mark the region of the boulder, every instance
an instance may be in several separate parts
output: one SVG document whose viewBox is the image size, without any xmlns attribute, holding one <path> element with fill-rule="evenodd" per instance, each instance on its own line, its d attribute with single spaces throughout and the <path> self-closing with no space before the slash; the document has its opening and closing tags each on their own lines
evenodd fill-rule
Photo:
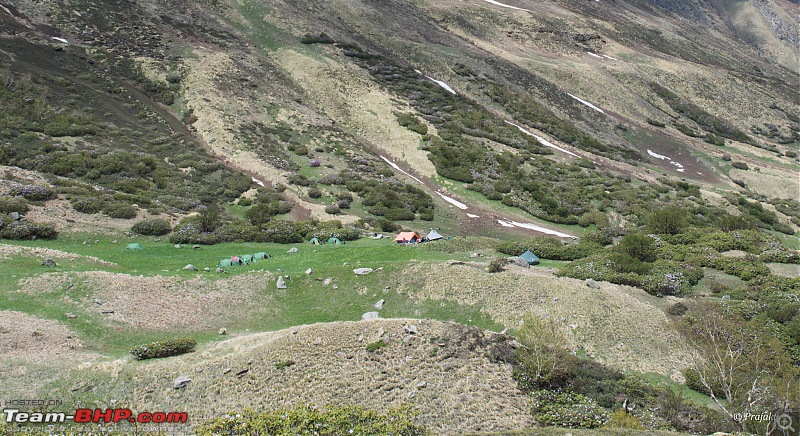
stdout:
<svg viewBox="0 0 800 436">
<path fill-rule="evenodd" d="M 219 335 L 227 335 L 227 329 L 223 327 L 219 329 Z"/>
<path fill-rule="evenodd" d="M 405 332 L 409 333 L 410 334 L 417 334 L 418 332 L 418 330 L 416 326 L 412 324 L 405 324 L 403 328 Z"/>
<path fill-rule="evenodd" d="M 368 320 L 379 319 L 380 317 L 379 313 L 375 311 L 371 312 L 367 312 L 365 313 L 361 316 L 362 321 Z"/>
<path fill-rule="evenodd" d="M 308 268 L 305 272 L 307 275 L 311 275 L 313 273 L 313 269 L 312 268 Z"/>
<path fill-rule="evenodd" d="M 286 252 L 291 253 L 295 253 L 299 252 L 299 249 L 297 247 L 293 247 Z"/>
<path fill-rule="evenodd" d="M 199 269 L 191 264 L 187 264 L 187 265 L 183 267 L 183 270 L 196 271 Z"/>
<path fill-rule="evenodd" d="M 51 258 L 45 258 L 41 263 L 42 266 L 49 267 L 56 267 L 57 265 L 57 263 Z"/>
<path fill-rule="evenodd" d="M 592 278 L 588 278 L 586 281 L 586 285 L 590 288 L 594 289 L 598 289 L 599 288 L 599 284 L 593 279 Z"/>
<path fill-rule="evenodd" d="M 328 277 L 329 278 L 325 278 L 323 284 L 325 286 L 329 286 L 332 282 L 332 278 Z"/>
<path fill-rule="evenodd" d="M 382 299 L 380 300 L 374 304 L 373 305 L 374 308 L 380 310 L 382 309 L 385 302 L 385 301 L 386 300 Z"/>
<path fill-rule="evenodd" d="M 8 214 L 8 216 L 9 218 L 15 221 L 19 221 L 21 219 L 21 215 L 17 212 L 12 212 Z"/>
<path fill-rule="evenodd" d="M 509 263 L 525 268 L 529 268 L 530 264 L 526 261 L 520 257 L 519 257 L 513 256 L 515 257 L 510 257 L 507 259 Z"/>
<path fill-rule="evenodd" d="M 352 271 L 357 275 L 365 275 L 369 274 L 374 271 L 373 270 L 372 268 L 357 268 Z"/>
<path fill-rule="evenodd" d="M 187 376 L 180 376 L 175 379 L 173 384 L 173 388 L 176 389 L 181 389 L 187 387 L 191 384 L 191 378 Z"/>
<path fill-rule="evenodd" d="M 283 276 L 279 276 L 278 280 L 277 281 L 277 288 L 280 289 L 286 289 L 287 287 L 285 280 L 284 282 Z"/>
</svg>

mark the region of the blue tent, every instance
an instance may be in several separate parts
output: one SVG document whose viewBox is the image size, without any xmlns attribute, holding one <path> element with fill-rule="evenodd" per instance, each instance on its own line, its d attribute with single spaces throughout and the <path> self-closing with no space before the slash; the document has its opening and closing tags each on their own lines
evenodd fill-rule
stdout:
<svg viewBox="0 0 800 436">
<path fill-rule="evenodd" d="M 539 262 L 539 258 L 534 254 L 530 251 L 529 250 L 518 256 L 527 262 L 532 265 L 537 265 Z"/>
</svg>

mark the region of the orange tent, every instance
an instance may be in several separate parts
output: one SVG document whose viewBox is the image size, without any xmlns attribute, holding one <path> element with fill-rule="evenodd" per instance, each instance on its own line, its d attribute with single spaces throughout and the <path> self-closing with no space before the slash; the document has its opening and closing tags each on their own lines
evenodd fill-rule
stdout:
<svg viewBox="0 0 800 436">
<path fill-rule="evenodd" d="M 413 243 L 417 243 L 421 242 L 422 238 L 415 232 L 402 232 L 393 240 L 399 244 Z"/>
</svg>

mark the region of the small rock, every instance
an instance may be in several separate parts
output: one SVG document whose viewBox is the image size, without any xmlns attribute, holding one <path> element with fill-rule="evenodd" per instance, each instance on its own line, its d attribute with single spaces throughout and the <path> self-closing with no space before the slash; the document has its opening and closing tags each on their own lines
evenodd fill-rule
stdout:
<svg viewBox="0 0 800 436">
<path fill-rule="evenodd" d="M 349 266 L 350 265 L 349 262 L 345 262 L 344 261 L 343 266 Z"/>
<path fill-rule="evenodd" d="M 218 273 L 225 273 L 225 271 L 221 268 L 217 267 L 215 271 Z"/>
<path fill-rule="evenodd" d="M 408 398 L 410 399 L 415 397 L 415 393 L 414 391 L 410 391 L 407 395 Z"/>
<path fill-rule="evenodd" d="M 117 244 L 119 242 L 116 240 L 112 240 L 113 245 L 114 244 Z"/>
<path fill-rule="evenodd" d="M 238 371 L 235 375 L 239 377 L 240 377 L 248 373 L 249 372 L 249 368 L 248 368 Z"/>
<path fill-rule="evenodd" d="M 299 252 L 299 249 L 297 247 L 293 247 L 286 252 L 291 253 L 295 253 Z"/>
<path fill-rule="evenodd" d="M 173 388 L 175 389 L 179 389 L 187 387 L 191 384 L 191 380 L 192 379 L 187 376 L 180 376 L 175 379 L 173 384 Z"/>
<path fill-rule="evenodd" d="M 199 245 L 193 245 L 192 248 L 195 249 L 199 249 L 202 247 Z"/>
<path fill-rule="evenodd" d="M 339 288 L 338 285 L 334 284 L 332 287 L 333 289 L 337 289 Z"/>
<path fill-rule="evenodd" d="M 372 268 L 357 268 L 352 271 L 357 275 L 365 275 L 369 274 L 374 271 L 373 270 Z"/>
<path fill-rule="evenodd" d="M 279 276 L 279 277 L 276 284 L 277 285 L 277 289 L 286 289 L 287 287 L 286 283 L 283 278 L 283 276 Z"/>
<path fill-rule="evenodd" d="M 410 334 L 417 334 L 418 332 L 418 330 L 416 326 L 412 324 L 405 324 L 403 328 L 405 332 L 409 333 Z"/>
<path fill-rule="evenodd" d="M 425 388 L 427 386 L 427 382 L 426 381 L 422 381 L 418 383 L 417 382 L 416 387 L 419 389 Z"/>
<path fill-rule="evenodd" d="M 731 299 L 730 295 L 724 295 L 720 298 L 723 300 L 729 300 Z"/>
<path fill-rule="evenodd" d="M 205 267 L 203 270 L 203 271 L 208 272 L 210 271 L 210 268 L 209 267 Z"/>
<path fill-rule="evenodd" d="M 508 328 L 504 328 L 499 334 L 504 335 L 506 335 L 508 331 Z"/>
<path fill-rule="evenodd" d="M 174 247 L 178 249 L 182 247 L 181 246 L 180 244 L 175 244 L 175 245 Z"/>
<path fill-rule="evenodd" d="M 382 299 L 380 300 L 374 304 L 373 305 L 374 308 L 380 310 L 382 309 L 385 302 L 385 301 L 386 300 Z"/>
<path fill-rule="evenodd" d="M 223 374 L 227 374 L 231 372 L 233 370 L 230 368 L 226 368 L 223 370 Z"/>
<path fill-rule="evenodd" d="M 221 335 L 227 335 L 228 332 L 226 328 L 222 327 L 224 328 L 220 328 L 218 334 Z"/>
<path fill-rule="evenodd" d="M 329 277 L 325 279 L 323 283 L 323 286 L 328 286 L 332 283 L 332 279 Z"/>
<path fill-rule="evenodd" d="M 76 319 L 78 316 L 72 313 L 67 313 L 65 314 L 67 319 Z"/>
<path fill-rule="evenodd" d="M 402 340 L 404 342 L 402 343 L 408 344 L 414 337 L 413 335 L 409 334 L 407 335 L 405 335 Z"/>
<path fill-rule="evenodd" d="M 322 343 L 322 339 L 319 337 L 316 337 L 312 343 L 314 345 L 321 345 Z"/>
<path fill-rule="evenodd" d="M 307 275 L 311 275 L 313 273 L 313 269 L 312 268 L 308 268 L 305 272 Z"/>
<path fill-rule="evenodd" d="M 380 317 L 378 312 L 367 312 L 362 315 L 361 319 L 362 321 L 369 320 L 379 319 Z"/>
<path fill-rule="evenodd" d="M 358 342 L 362 342 L 364 341 L 364 337 L 363 334 L 359 334 L 358 338 Z"/>
<path fill-rule="evenodd" d="M 195 368 L 195 370 L 197 373 L 201 373 L 204 369 L 203 367 L 199 366 Z"/>
<path fill-rule="evenodd" d="M 41 265 L 47 267 L 56 267 L 57 265 L 57 263 L 51 258 L 47 258 L 41 262 Z"/>
<path fill-rule="evenodd" d="M 187 264 L 187 265 L 183 267 L 183 270 L 196 271 L 198 271 L 198 268 L 191 264 Z"/>
<path fill-rule="evenodd" d="M 593 279 L 592 278 L 588 278 L 587 280 L 586 278 L 586 285 L 590 288 L 595 289 L 599 288 L 599 284 Z"/>
</svg>

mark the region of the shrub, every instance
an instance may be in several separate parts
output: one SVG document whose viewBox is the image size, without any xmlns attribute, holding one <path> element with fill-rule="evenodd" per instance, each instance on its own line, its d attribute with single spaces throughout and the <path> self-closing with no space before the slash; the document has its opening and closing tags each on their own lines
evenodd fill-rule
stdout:
<svg viewBox="0 0 800 436">
<path fill-rule="evenodd" d="M 568 392 L 558 392 L 542 390 L 532 393 L 532 412 L 534 417 L 539 424 L 549 426 L 558 426 L 572 428 L 596 428 L 605 425 L 609 420 L 608 414 L 592 400 L 584 395 Z"/>
<path fill-rule="evenodd" d="M 316 168 L 321 166 L 321 162 L 317 159 L 313 159 L 309 164 L 310 167 Z"/>
<path fill-rule="evenodd" d="M 281 370 L 289 367 L 295 364 L 296 362 L 292 360 L 286 360 L 288 361 L 283 361 L 275 363 L 275 368 L 279 370 Z"/>
<path fill-rule="evenodd" d="M 337 206 L 341 209 L 349 209 L 351 205 L 350 204 L 350 200 L 346 199 L 341 199 L 337 201 Z"/>
<path fill-rule="evenodd" d="M 252 198 L 242 197 L 238 199 L 237 204 L 244 207 L 251 206 L 253 202 Z"/>
<path fill-rule="evenodd" d="M 303 44 L 313 44 L 317 43 L 324 44 L 332 44 L 336 41 L 325 33 L 322 32 L 317 34 L 308 33 L 303 36 L 299 41 Z"/>
<path fill-rule="evenodd" d="M 658 234 L 675 234 L 682 233 L 687 223 L 686 214 L 683 208 L 673 205 L 658 208 L 650 214 L 647 221 L 652 232 Z"/>
<path fill-rule="evenodd" d="M 162 219 L 146 219 L 136 223 L 131 227 L 131 231 L 140 235 L 153 236 L 162 236 L 170 233 L 172 229 L 169 221 Z"/>
<path fill-rule="evenodd" d="M 80 197 L 69 200 L 73 208 L 74 209 L 79 212 L 89 214 L 94 214 L 98 213 L 102 211 L 105 205 L 105 201 L 103 199 L 96 197 Z"/>
<path fill-rule="evenodd" d="M 687 306 L 681 302 L 678 302 L 668 307 L 666 311 L 668 315 L 677 316 L 683 316 L 688 310 Z"/>
<path fill-rule="evenodd" d="M 640 420 L 635 416 L 629 413 L 625 410 L 618 410 L 610 415 L 609 420 L 606 425 L 607 428 L 611 428 L 628 429 L 644 431 L 646 429 Z"/>
<path fill-rule="evenodd" d="M 748 163 L 740 162 L 732 162 L 731 166 L 734 168 L 741 170 L 748 170 L 749 168 L 750 167 L 746 164 Z"/>
<path fill-rule="evenodd" d="M 316 188 L 310 188 L 308 192 L 308 196 L 313 199 L 317 199 L 322 197 L 323 194 L 322 191 Z"/>
<path fill-rule="evenodd" d="M 497 258 L 492 259 L 487 268 L 488 273 L 495 273 L 502 272 L 507 262 L 506 258 L 499 257 L 495 257 Z"/>
<path fill-rule="evenodd" d="M 791 151 L 785 151 L 785 156 L 789 157 L 790 158 L 795 158 L 798 156 L 797 152 L 789 150 Z"/>
<path fill-rule="evenodd" d="M 0 237 L 5 239 L 24 240 L 44 239 L 48 240 L 57 238 L 58 233 L 52 224 L 42 223 L 35 223 L 26 221 L 16 222 L 12 222 L 3 226 L 3 219 L 0 219 Z"/>
<path fill-rule="evenodd" d="M 366 346 L 366 350 L 369 352 L 373 352 L 388 346 L 386 342 L 381 339 L 375 342 L 371 343 Z"/>
<path fill-rule="evenodd" d="M 324 211 L 329 214 L 335 215 L 340 213 L 340 209 L 338 205 L 334 204 L 332 204 L 325 207 Z"/>
<path fill-rule="evenodd" d="M 142 345 L 132 348 L 130 352 L 136 360 L 143 360 L 147 359 L 168 357 L 183 354 L 194 351 L 197 343 L 195 339 L 188 337 L 178 338 L 163 341 L 151 342 L 150 344 Z"/>
<path fill-rule="evenodd" d="M 641 233 L 629 233 L 623 237 L 616 249 L 618 252 L 643 262 L 654 262 L 656 259 L 656 247 L 655 240 L 649 236 Z"/>
<path fill-rule="evenodd" d="M 136 208 L 130 205 L 121 203 L 107 203 L 103 208 L 103 212 L 107 215 L 112 218 L 121 219 L 132 219 L 137 217 L 138 211 Z"/>
<path fill-rule="evenodd" d="M 342 435 L 407 436 L 422 436 L 428 433 L 424 427 L 414 424 L 415 412 L 407 406 L 391 408 L 385 412 L 379 412 L 359 406 L 346 405 L 342 406 L 331 406 L 320 408 L 302 405 L 287 409 L 282 409 L 259 413 L 251 410 L 246 410 L 240 413 L 231 412 L 223 417 L 214 419 L 202 425 L 197 431 L 198 436 L 227 435 L 235 436 L 256 435 L 293 436 L 338 436 Z"/>
<path fill-rule="evenodd" d="M 14 212 L 21 213 L 19 214 L 25 213 L 28 209 L 28 204 L 23 198 L 2 196 L 0 199 L 0 214 L 8 214 Z"/>
<path fill-rule="evenodd" d="M 10 190 L 10 194 L 14 196 L 21 196 L 28 200 L 35 201 L 44 201 L 52 199 L 56 197 L 56 193 L 48 186 L 34 185 L 15 185 Z"/>
</svg>

